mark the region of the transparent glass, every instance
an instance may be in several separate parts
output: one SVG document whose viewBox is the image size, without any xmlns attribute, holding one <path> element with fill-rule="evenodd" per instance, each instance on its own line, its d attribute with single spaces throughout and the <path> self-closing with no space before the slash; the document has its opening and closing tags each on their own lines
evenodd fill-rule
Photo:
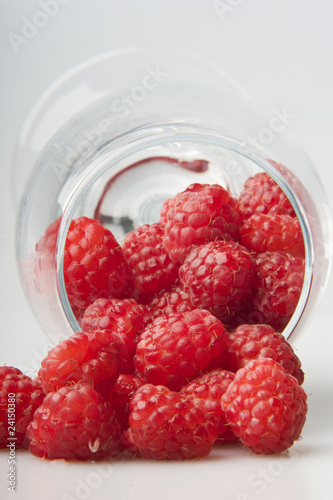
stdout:
<svg viewBox="0 0 333 500">
<path fill-rule="evenodd" d="M 17 254 L 23 284 L 31 306 L 47 336 L 55 342 L 80 329 L 68 301 L 63 278 L 63 254 L 68 227 L 72 219 L 83 215 L 96 218 L 121 241 L 126 233 L 141 224 L 157 222 L 163 201 L 195 182 L 219 184 L 229 189 L 235 197 L 240 193 L 247 178 L 262 170 L 269 173 L 287 195 L 299 219 L 305 243 L 305 277 L 301 296 L 294 314 L 283 333 L 286 338 L 299 333 L 325 286 L 330 262 L 331 232 L 328 205 L 323 187 L 315 168 L 305 152 L 286 136 L 286 118 L 277 110 L 274 118 L 258 111 L 241 87 L 229 77 L 211 65 L 188 56 L 147 50 L 127 49 L 116 53 L 105 54 L 76 68 L 62 79 L 42 98 L 27 121 L 19 138 L 13 176 L 13 200 L 21 200 L 17 228 Z M 35 246 L 49 224 L 62 215 L 57 245 L 56 268 L 53 272 L 47 264 L 39 261 L 36 275 Z"/>
</svg>

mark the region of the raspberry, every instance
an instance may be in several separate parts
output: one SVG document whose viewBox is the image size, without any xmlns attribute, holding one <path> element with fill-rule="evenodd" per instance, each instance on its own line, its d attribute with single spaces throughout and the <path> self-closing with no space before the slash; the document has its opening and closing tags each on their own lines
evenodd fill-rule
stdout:
<svg viewBox="0 0 333 500">
<path fill-rule="evenodd" d="M 164 227 L 158 224 L 146 224 L 134 230 L 126 235 L 122 249 L 132 275 L 134 291 L 133 297 L 139 296 L 136 294 L 153 294 L 157 293 L 173 284 L 178 277 L 178 265 L 173 262 L 163 247 Z"/>
<path fill-rule="evenodd" d="M 207 311 L 197 309 L 183 313 L 177 313 L 156 318 L 138 338 L 134 362 L 137 374 L 149 383 L 156 385 L 164 385 L 172 390 L 178 390 L 202 370 L 208 371 L 214 367 L 220 366 L 225 356 L 225 343 L 223 339 L 225 329 L 221 322 Z"/>
<path fill-rule="evenodd" d="M 168 222 L 168 213 L 173 209 L 175 201 L 175 198 L 169 198 L 165 200 L 162 206 L 160 213 L 160 219 L 159 224 L 164 225 Z"/>
<path fill-rule="evenodd" d="M 182 397 L 179 393 L 171 391 L 163 386 L 155 386 L 147 384 L 138 389 L 130 404 L 131 411 L 129 419 L 130 428 L 126 431 L 125 435 L 129 443 L 131 452 L 136 453 L 146 458 L 153 458 L 159 460 L 170 459 L 174 460 L 189 459 L 206 456 L 210 453 L 212 444 L 216 438 L 216 429 L 201 406 L 188 399 Z"/>
<path fill-rule="evenodd" d="M 82 382 L 89 383 L 102 393 L 109 392 L 120 372 L 127 368 L 131 370 L 131 364 L 134 352 L 133 334 L 127 335 L 119 330 L 107 331 L 95 331 L 88 334 L 83 332 L 77 332 L 67 339 L 62 341 L 50 351 L 41 364 L 39 375 L 44 388 L 47 392 L 56 390 L 70 383 L 77 383 Z"/>
<path fill-rule="evenodd" d="M 299 437 L 305 421 L 307 411 L 306 394 L 295 378 L 287 373 L 281 365 L 272 359 L 257 359 L 249 362 L 235 374 L 235 380 L 231 382 L 221 400 L 222 407 L 233 432 L 242 442 L 246 446 L 256 453 L 277 453 L 282 452 L 289 448 Z"/>
<path fill-rule="evenodd" d="M 119 455 L 119 448 L 121 437 L 121 429 L 114 412 L 112 405 L 104 401 L 102 397 L 88 384 L 78 384 L 73 386 L 63 387 L 57 392 L 48 394 L 40 408 L 35 412 L 34 417 L 28 429 L 28 435 L 30 439 L 30 450 L 33 455 L 50 459 L 55 458 L 90 460 L 98 460 Z"/>
<path fill-rule="evenodd" d="M 84 309 L 99 297 L 120 298 L 126 289 L 129 272 L 120 247 L 112 233 L 101 225 L 97 220 L 81 217 L 71 221 L 66 240 L 63 261 L 65 286 L 71 306 L 77 315 L 80 309 Z M 36 245 L 36 249 L 39 260 L 52 259 L 55 266 L 55 259 L 56 243 L 61 219 L 59 218 L 46 230 L 45 234 Z"/>
<path fill-rule="evenodd" d="M 288 215 L 254 214 L 247 219 L 240 228 L 241 242 L 245 247 L 256 252 L 277 251 L 285 251 L 290 253 L 299 257 L 304 257 L 304 245 L 302 233 L 299 222 L 297 218 L 293 218 Z"/>
<path fill-rule="evenodd" d="M 35 248 L 36 252 L 42 253 L 46 252 L 54 254 L 56 250 L 56 247 L 59 229 L 61 221 L 61 216 L 47 227 L 44 234 L 37 243 Z"/>
<path fill-rule="evenodd" d="M 296 217 L 294 210 L 288 198 L 276 182 L 265 172 L 260 172 L 249 178 L 245 183 L 243 191 L 239 194 L 237 209 L 242 218 L 247 218 L 256 213 L 259 214 L 264 214 L 273 213 L 283 215 L 288 215 L 292 217 Z"/>
<path fill-rule="evenodd" d="M 275 360 L 284 368 L 286 372 L 295 377 L 300 385 L 304 382 L 304 374 L 301 368 L 301 362 L 294 352 L 292 347 L 281 334 L 274 331 L 272 327 L 264 324 L 248 325 L 244 324 L 236 328 L 234 332 L 225 334 L 225 340 L 229 350 L 228 359 L 228 368 L 235 372 L 246 365 L 249 361 L 254 359 L 269 358 Z"/>
<path fill-rule="evenodd" d="M 236 202 L 223 187 L 215 184 L 210 185 L 206 184 L 192 184 L 184 191 L 176 196 L 168 211 L 163 210 L 162 219 L 167 221 L 165 226 L 164 247 L 169 254 L 171 259 L 176 262 L 182 263 L 193 245 L 198 246 L 210 241 L 221 240 L 237 240 L 239 236 L 238 224 L 240 223 L 240 218 L 236 210 Z"/>
<path fill-rule="evenodd" d="M 285 252 L 265 252 L 257 255 L 255 259 L 255 277 L 250 299 L 249 298 L 253 313 L 257 310 L 262 316 L 262 323 L 270 323 L 274 328 L 274 321 L 283 319 L 288 322 L 296 308 L 302 290 L 304 275 L 304 260 Z"/>
<path fill-rule="evenodd" d="M 229 385 L 234 378 L 234 373 L 221 369 L 216 369 L 197 378 L 193 381 L 189 383 L 181 389 L 180 394 L 187 397 L 189 399 L 196 405 L 202 405 L 206 413 L 212 417 L 212 420 L 216 426 L 218 437 L 215 443 L 222 443 L 228 441 L 234 441 L 235 437 L 227 423 L 224 413 L 221 406 L 221 398 Z"/>
<path fill-rule="evenodd" d="M 8 443 L 14 442 L 16 447 L 28 448 L 28 440 L 26 436 L 26 430 L 33 417 L 35 410 L 42 404 L 45 394 L 38 380 L 34 379 L 33 380 L 18 369 L 11 366 L 2 366 L 0 369 L 0 448 L 6 448 Z"/>
<path fill-rule="evenodd" d="M 252 305 L 249 300 L 241 310 L 236 312 L 228 321 L 224 321 L 224 324 L 228 332 L 233 332 L 238 326 L 250 324 L 248 325 L 266 324 L 270 326 L 277 332 L 282 332 L 286 327 L 290 320 L 291 316 L 281 316 L 277 313 L 264 313 L 255 308 L 253 304 Z M 253 290 L 253 295 L 255 295 L 255 290 Z"/>
<path fill-rule="evenodd" d="M 99 330 L 111 330 L 121 323 L 124 330 L 132 331 L 134 335 L 142 330 L 145 323 L 147 314 L 146 308 L 132 299 L 111 299 L 102 298 L 98 299 L 86 309 L 80 322 L 80 325 L 83 331 L 88 332 Z M 126 328 L 126 322 L 128 325 Z"/>
<path fill-rule="evenodd" d="M 117 418 L 120 423 L 126 430 L 129 426 L 128 420 L 130 412 L 129 405 L 131 399 L 139 388 L 146 383 L 141 378 L 134 375 L 128 374 L 120 374 L 114 386 L 108 396 L 107 401 L 111 403 L 116 413 Z"/>
<path fill-rule="evenodd" d="M 253 262 L 250 253 L 242 246 L 234 242 L 227 242 L 217 241 L 193 248 L 185 260 L 179 271 L 180 280 L 183 290 L 188 293 L 193 306 L 207 309 L 213 314 L 223 321 L 240 308 L 245 301 L 249 293 L 253 278 Z"/>
<path fill-rule="evenodd" d="M 194 309 L 189 299 L 189 295 L 185 292 L 182 289 L 179 285 L 175 285 L 168 290 L 161 292 L 157 295 L 146 305 L 148 312 L 152 319 L 162 315 L 168 315 L 173 313 L 182 312 L 186 312 Z"/>
</svg>

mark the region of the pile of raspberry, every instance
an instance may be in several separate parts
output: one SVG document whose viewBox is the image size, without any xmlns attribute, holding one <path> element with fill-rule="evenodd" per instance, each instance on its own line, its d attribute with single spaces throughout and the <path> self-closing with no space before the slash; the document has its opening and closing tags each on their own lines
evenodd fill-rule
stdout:
<svg viewBox="0 0 333 500">
<path fill-rule="evenodd" d="M 96 220 L 81 216 L 71 222 L 64 251 L 64 277 L 69 300 L 81 329 L 52 349 L 42 362 L 37 376 L 33 381 L 14 367 L 0 368 L 0 446 L 6 447 L 9 440 L 7 410 L 8 393 L 16 394 L 17 442 L 38 457 L 90 460 L 96 460 L 128 454 L 158 460 L 192 459 L 207 456 L 214 447 L 230 443 L 241 443 L 253 452 L 266 454 L 283 452 L 299 439 L 307 414 L 307 398 L 302 386 L 304 376 L 299 358 L 282 334 L 297 306 L 304 278 L 304 246 L 301 228 L 292 206 L 280 187 L 265 173 L 258 173 L 247 180 L 237 199 L 220 185 L 195 183 L 165 202 L 158 222 L 136 228 L 120 242 Z M 59 218 L 47 230 L 36 246 L 36 272 L 55 265 L 56 242 L 60 223 Z"/>
</svg>

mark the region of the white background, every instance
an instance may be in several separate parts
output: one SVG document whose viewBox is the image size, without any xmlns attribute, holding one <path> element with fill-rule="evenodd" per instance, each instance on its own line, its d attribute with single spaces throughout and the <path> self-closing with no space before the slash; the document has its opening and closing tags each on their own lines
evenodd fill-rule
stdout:
<svg viewBox="0 0 333 500">
<path fill-rule="evenodd" d="M 226 0 L 219 3 L 208 0 L 93 0 L 55 0 L 59 8 L 57 13 L 29 39 L 14 42 L 13 34 L 21 36 L 26 19 L 32 21 L 40 10 L 42 1 L 31 0 L 19 1 L 0 0 L 0 293 L 0 363 L 30 369 L 35 366 L 47 342 L 28 306 L 22 293 L 17 272 L 14 250 L 16 210 L 10 193 L 11 163 L 15 140 L 26 115 L 43 91 L 68 69 L 87 58 L 107 50 L 129 46 L 147 46 L 185 50 L 211 60 L 236 78 L 247 90 L 258 104 L 268 110 L 285 108 L 296 116 L 288 127 L 288 133 L 302 145 L 311 157 L 325 185 L 329 199 L 333 188 L 332 116 L 333 108 L 333 34 L 332 30 L 333 4 L 328 0 Z M 90 464 L 66 464 L 62 461 L 47 462 L 20 452 L 17 458 L 18 477 L 16 498 L 71 499 L 75 498 L 110 499 L 199 498 L 245 500 L 265 498 L 311 499 L 326 495 L 331 489 L 330 473 L 333 462 L 333 401 L 331 359 L 333 351 L 331 302 L 332 278 L 325 295 L 316 308 L 310 323 L 297 338 L 295 345 L 306 375 L 305 389 L 309 396 L 309 413 L 302 440 L 295 444 L 290 454 L 274 457 L 257 457 L 237 447 L 218 451 L 204 461 L 183 464 L 155 463 L 140 461 L 114 463 L 99 469 Z M 6 475 L 8 470 L 6 449 L 0 455 L 0 498 L 12 498 L 7 490 Z"/>
</svg>

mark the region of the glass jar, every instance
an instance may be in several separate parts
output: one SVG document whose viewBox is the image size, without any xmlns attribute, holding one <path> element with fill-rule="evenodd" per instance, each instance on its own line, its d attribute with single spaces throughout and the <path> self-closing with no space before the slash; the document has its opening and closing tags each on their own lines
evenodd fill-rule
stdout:
<svg viewBox="0 0 333 500">
<path fill-rule="evenodd" d="M 13 197 L 20 205 L 17 229 L 17 254 L 23 284 L 31 306 L 47 336 L 54 342 L 81 330 L 68 302 L 63 275 L 63 255 L 67 232 L 72 219 L 82 215 L 97 219 L 112 232 L 120 242 L 128 231 L 142 224 L 157 222 L 163 201 L 195 182 L 220 184 L 237 197 L 247 178 L 259 172 L 267 172 L 277 183 L 289 199 L 299 220 L 305 244 L 305 276 L 302 292 L 296 309 L 283 334 L 287 338 L 299 332 L 325 287 L 330 261 L 331 234 L 328 204 L 318 173 L 306 153 L 286 136 L 289 116 L 282 110 L 274 109 L 270 115 L 257 110 L 242 88 L 231 78 L 215 67 L 194 57 L 151 50 L 125 49 L 120 51 L 104 54 L 81 65 L 64 76 L 43 96 L 30 115 L 19 137 L 13 175 Z M 36 263 L 35 246 L 49 225 L 61 215 L 61 221 L 57 244 L 56 266 L 54 270 L 45 262 Z"/>
</svg>

